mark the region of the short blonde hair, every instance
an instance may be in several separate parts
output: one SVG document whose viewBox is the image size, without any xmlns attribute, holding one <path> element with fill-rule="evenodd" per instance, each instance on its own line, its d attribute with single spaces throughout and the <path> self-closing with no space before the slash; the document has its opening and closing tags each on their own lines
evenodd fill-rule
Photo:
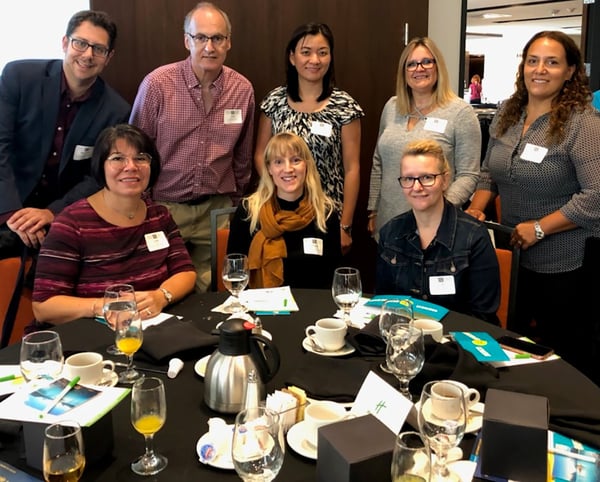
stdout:
<svg viewBox="0 0 600 482">
<path fill-rule="evenodd" d="M 450 166 L 448 161 L 441 146 L 437 141 L 428 139 L 414 141 L 408 144 L 403 151 L 402 158 L 403 159 L 407 156 L 428 155 L 434 157 L 438 162 L 438 166 L 441 173 L 448 173 L 450 170 Z M 402 160 L 401 161 L 401 167 L 402 165 Z"/>
</svg>

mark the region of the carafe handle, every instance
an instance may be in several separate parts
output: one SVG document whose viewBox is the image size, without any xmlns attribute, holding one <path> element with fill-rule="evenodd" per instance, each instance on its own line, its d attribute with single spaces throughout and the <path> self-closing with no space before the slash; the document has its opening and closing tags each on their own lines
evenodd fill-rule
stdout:
<svg viewBox="0 0 600 482">
<path fill-rule="evenodd" d="M 251 356 L 256 366 L 261 379 L 265 383 L 269 382 L 275 375 L 279 369 L 280 365 L 280 355 L 277 348 L 269 339 L 262 335 L 252 334 L 250 337 L 250 346 Z"/>
</svg>

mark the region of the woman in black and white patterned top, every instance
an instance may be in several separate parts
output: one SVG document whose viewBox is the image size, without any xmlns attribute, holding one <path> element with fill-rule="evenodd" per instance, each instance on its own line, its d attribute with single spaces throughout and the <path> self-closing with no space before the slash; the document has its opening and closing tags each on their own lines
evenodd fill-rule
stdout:
<svg viewBox="0 0 600 482">
<path fill-rule="evenodd" d="M 518 71 L 515 93 L 502 105 L 490 127 L 490 141 L 479 184 L 468 212 L 480 219 L 484 219 L 483 211 L 496 195 L 500 195 L 502 223 L 514 227 L 511 242 L 522 249 L 517 300 L 517 324 L 508 328 L 536 336 L 585 371 L 583 342 L 590 339 L 593 316 L 580 308 L 585 305 L 592 311 L 591 300 L 582 299 L 584 284 L 593 280 L 583 280 L 582 267 L 586 237 L 600 236 L 600 114 L 590 107 L 591 94 L 580 51 L 572 39 L 562 32 L 546 31 L 537 34 L 526 44 Z M 534 319 L 536 332 L 530 331 Z"/>
<path fill-rule="evenodd" d="M 335 87 L 334 53 L 334 40 L 330 28 L 325 24 L 310 23 L 300 26 L 294 32 L 286 48 L 286 68 L 287 82 L 285 86 L 277 87 L 267 95 L 260 105 L 261 113 L 258 130 L 255 157 L 255 167 L 260 174 L 266 144 L 274 134 L 287 131 L 295 133 L 305 140 L 315 159 L 324 191 L 337 203 L 340 219 L 342 252 L 348 252 L 352 243 L 352 223 L 359 190 L 360 174 L 360 142 L 361 132 L 360 119 L 364 114 L 358 103 L 347 93 Z"/>
</svg>

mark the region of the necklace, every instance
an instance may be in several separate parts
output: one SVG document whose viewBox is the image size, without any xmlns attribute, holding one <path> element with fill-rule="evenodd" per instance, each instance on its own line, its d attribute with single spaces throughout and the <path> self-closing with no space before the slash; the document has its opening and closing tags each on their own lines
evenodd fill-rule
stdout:
<svg viewBox="0 0 600 482">
<path fill-rule="evenodd" d="M 105 196 L 105 192 L 103 189 L 102 194 L 102 196 L 104 203 L 108 208 L 116 213 L 126 217 L 130 220 L 134 219 L 139 209 L 140 204 L 139 201 L 136 204 L 136 208 L 132 211 L 134 212 L 124 213 L 110 206 L 107 202 Z"/>
<path fill-rule="evenodd" d="M 413 112 L 409 113 L 409 117 L 416 118 L 420 120 L 426 120 L 427 118 L 425 114 L 430 112 L 431 107 L 433 106 L 434 102 L 432 102 L 426 106 L 419 109 L 415 104 Z M 424 115 L 423 111 L 427 111 Z"/>
</svg>

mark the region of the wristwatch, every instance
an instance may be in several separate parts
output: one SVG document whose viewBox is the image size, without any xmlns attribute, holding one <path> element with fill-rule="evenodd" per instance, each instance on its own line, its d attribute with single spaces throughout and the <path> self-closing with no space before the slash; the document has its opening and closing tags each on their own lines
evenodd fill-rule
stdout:
<svg viewBox="0 0 600 482">
<path fill-rule="evenodd" d="M 173 300 L 173 296 L 171 292 L 165 288 L 162 288 L 161 286 L 160 290 L 163 294 L 166 300 L 167 300 L 167 304 L 171 304 Z"/>
<path fill-rule="evenodd" d="M 540 221 L 535 221 L 534 224 L 535 235 L 537 240 L 541 240 L 544 239 L 545 235 L 545 234 L 539 222 Z"/>
<path fill-rule="evenodd" d="M 350 225 L 340 224 L 340 228 L 350 236 L 352 235 L 352 225 Z"/>
</svg>

